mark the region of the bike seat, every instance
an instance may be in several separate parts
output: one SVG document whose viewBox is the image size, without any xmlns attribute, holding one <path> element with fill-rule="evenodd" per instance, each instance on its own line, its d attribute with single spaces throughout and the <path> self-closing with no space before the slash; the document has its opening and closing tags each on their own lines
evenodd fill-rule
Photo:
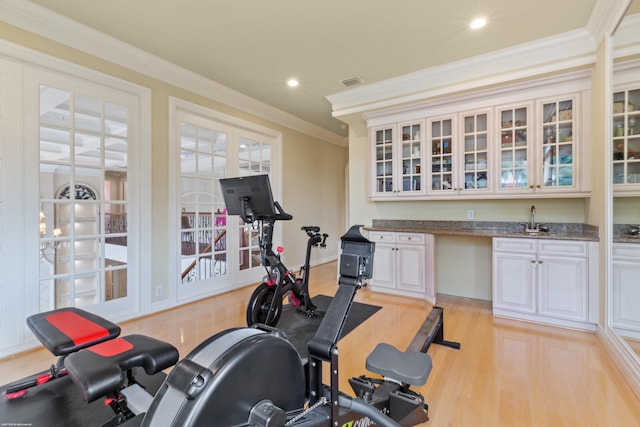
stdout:
<svg viewBox="0 0 640 427">
<path fill-rule="evenodd" d="M 306 232 L 314 232 L 316 233 L 320 231 L 320 227 L 318 226 L 304 226 L 300 229 Z"/>
<path fill-rule="evenodd" d="M 121 331 L 119 326 L 101 317 L 74 307 L 68 307 L 32 315 L 27 318 L 27 325 L 42 344 L 52 353 L 56 356 L 66 355 L 82 349 L 117 337 Z"/>
<path fill-rule="evenodd" d="M 432 369 L 432 359 L 428 354 L 419 352 L 405 352 L 401 351 L 389 344 L 383 343 L 379 343 L 370 355 L 366 358 L 366 369 L 387 378 L 411 385 L 420 386 L 425 384 Z"/>
<path fill-rule="evenodd" d="M 134 334 L 104 342 L 69 355 L 65 360 L 64 364 L 73 380 L 81 389 L 85 403 L 89 403 L 97 399 L 118 391 L 124 386 L 127 377 L 126 372 L 135 367 L 141 366 L 149 376 L 174 365 L 178 359 L 178 351 L 173 345 L 147 336 Z"/>
</svg>

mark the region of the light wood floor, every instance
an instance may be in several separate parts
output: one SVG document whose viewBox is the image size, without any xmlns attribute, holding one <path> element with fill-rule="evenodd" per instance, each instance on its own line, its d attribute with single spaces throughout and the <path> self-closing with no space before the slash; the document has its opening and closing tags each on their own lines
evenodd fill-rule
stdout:
<svg viewBox="0 0 640 427">
<path fill-rule="evenodd" d="M 445 308 L 445 339 L 461 342 L 461 350 L 434 345 L 428 350 L 433 359 L 433 370 L 427 384 L 420 389 L 430 407 L 430 426 L 599 426 L 640 426 L 640 403 L 593 334 L 497 318 L 492 317 L 490 302 L 440 295 L 438 304 Z M 348 377 L 364 374 L 364 360 L 378 342 L 388 342 L 402 349 L 406 348 L 432 307 L 423 301 L 380 294 L 365 288 L 357 294 L 356 301 L 379 305 L 383 308 L 339 342 L 341 390 L 349 392 Z M 121 325 L 124 334 L 141 333 L 168 341 L 175 345 L 183 356 L 204 339 L 216 332 L 227 328 L 244 325 L 246 301 L 253 288 L 249 287 Z M 2 384 L 45 369 L 54 360 L 45 350 L 38 350 L 0 361 L 0 376 Z M 336 287 L 336 262 L 312 268 L 312 294 L 334 295 Z"/>
</svg>

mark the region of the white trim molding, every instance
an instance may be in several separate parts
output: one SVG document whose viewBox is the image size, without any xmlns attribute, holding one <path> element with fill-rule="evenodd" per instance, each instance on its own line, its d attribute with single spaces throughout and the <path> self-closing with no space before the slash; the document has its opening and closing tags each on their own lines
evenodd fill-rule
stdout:
<svg viewBox="0 0 640 427">
<path fill-rule="evenodd" d="M 337 117 L 445 96 L 469 90 L 474 90 L 493 85 L 516 81 L 522 79 L 584 67 L 591 66 L 596 60 L 594 39 L 585 28 L 573 31 L 462 60 L 359 87 L 332 95 L 326 96 L 333 107 L 333 115 Z"/>
</svg>

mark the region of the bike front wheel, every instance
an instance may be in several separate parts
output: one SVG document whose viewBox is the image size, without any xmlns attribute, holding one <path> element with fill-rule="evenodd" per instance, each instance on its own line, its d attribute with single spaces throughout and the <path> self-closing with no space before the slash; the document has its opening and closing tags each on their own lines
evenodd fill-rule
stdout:
<svg viewBox="0 0 640 427">
<path fill-rule="evenodd" d="M 275 298 L 276 294 L 276 286 L 270 286 L 266 283 L 262 283 L 255 289 L 250 298 L 247 310 L 246 316 L 248 327 L 256 323 L 261 323 L 271 327 L 276 326 L 282 311 L 282 298 Z M 272 311 L 269 317 L 270 311 Z"/>
</svg>

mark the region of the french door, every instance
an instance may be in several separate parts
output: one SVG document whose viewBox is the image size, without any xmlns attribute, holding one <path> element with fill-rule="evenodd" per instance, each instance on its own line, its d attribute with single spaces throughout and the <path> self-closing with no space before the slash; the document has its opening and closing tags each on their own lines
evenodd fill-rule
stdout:
<svg viewBox="0 0 640 427">
<path fill-rule="evenodd" d="M 37 257 L 30 257 L 29 261 L 38 267 L 38 287 L 39 311 L 71 306 L 85 308 L 113 318 L 140 311 L 140 225 L 142 220 L 139 194 L 144 170 L 133 167 L 140 158 L 138 151 L 141 146 L 139 132 L 139 97 L 98 84 L 89 84 L 73 77 L 36 70 L 26 70 L 25 75 L 25 134 L 27 143 L 25 161 L 29 175 L 27 181 L 36 180 L 29 195 L 29 214 L 38 219 L 38 242 Z"/>
<path fill-rule="evenodd" d="M 268 174 L 277 182 L 275 175 L 278 155 L 278 134 L 179 100 L 173 100 L 173 146 L 176 220 L 176 297 L 178 301 L 191 300 L 233 289 L 246 284 L 259 281 L 265 272 L 261 265 L 258 230 L 254 225 L 245 223 L 237 216 L 228 216 L 219 184 L 220 178 L 261 174 Z"/>
</svg>

